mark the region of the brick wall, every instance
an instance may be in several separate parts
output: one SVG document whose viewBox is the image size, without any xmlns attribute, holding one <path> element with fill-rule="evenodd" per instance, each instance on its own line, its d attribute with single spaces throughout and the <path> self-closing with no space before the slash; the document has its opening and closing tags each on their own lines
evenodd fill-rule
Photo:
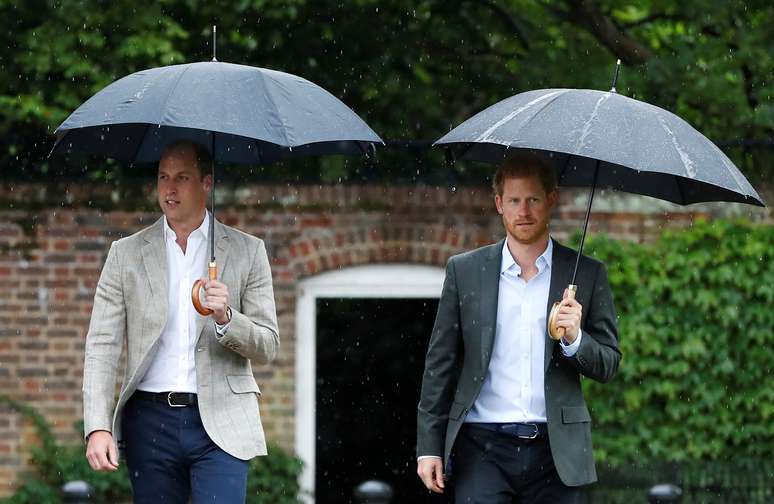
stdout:
<svg viewBox="0 0 774 504">
<path fill-rule="evenodd" d="M 0 394 L 34 405 L 51 423 L 58 439 L 75 443 L 81 438 L 71 425 L 81 417 L 81 385 L 84 343 L 95 286 L 110 242 L 153 223 L 158 217 L 152 187 L 145 185 L 122 187 L 55 182 L 48 184 L 6 183 L 0 187 Z M 304 186 L 240 186 L 235 183 L 218 189 L 219 220 L 264 239 L 272 265 L 282 346 L 279 358 L 269 366 L 256 366 L 255 375 L 264 393 L 261 406 L 268 439 L 292 450 L 293 442 L 295 289 L 298 280 L 327 270 L 372 263 L 407 263 L 443 266 L 449 255 L 498 240 L 503 235 L 488 189 L 481 187 L 440 188 L 421 186 L 348 185 Z M 647 241 L 658 235 L 663 228 L 688 226 L 696 215 L 742 215 L 758 221 L 774 222 L 771 212 L 738 205 L 703 205 L 681 208 L 643 198 L 600 193 L 596 197 L 591 230 L 628 240 Z M 32 425 L 9 408 L 0 405 L 0 497 L 8 495 L 27 466 L 30 446 L 36 442 Z M 581 228 L 587 197 L 585 191 L 564 191 L 554 218 L 553 235 L 562 240 Z"/>
</svg>

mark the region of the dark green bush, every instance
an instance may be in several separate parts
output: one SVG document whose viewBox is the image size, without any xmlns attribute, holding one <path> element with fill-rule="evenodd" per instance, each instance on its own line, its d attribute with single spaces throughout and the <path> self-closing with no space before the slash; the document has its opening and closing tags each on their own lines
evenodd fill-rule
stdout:
<svg viewBox="0 0 774 504">
<path fill-rule="evenodd" d="M 584 386 L 594 421 L 594 450 L 601 467 L 615 471 L 628 467 L 656 475 L 655 467 L 669 461 L 695 477 L 707 463 L 728 467 L 726 477 L 721 469 L 706 478 L 719 488 L 733 481 L 737 465 L 746 464 L 766 472 L 760 463 L 774 453 L 774 387 L 770 386 L 774 359 L 774 227 L 740 222 L 699 221 L 689 230 L 665 232 L 658 242 L 645 246 L 599 238 L 589 240 L 587 252 L 606 263 L 619 317 L 620 344 L 624 356 L 619 373 L 611 383 L 602 385 L 586 379 Z"/>
<path fill-rule="evenodd" d="M 644 246 L 602 238 L 590 239 L 586 251 L 606 263 L 615 299 L 623 357 L 619 374 L 612 382 L 604 385 L 587 380 L 583 383 L 594 420 L 594 443 L 601 483 L 591 489 L 593 502 L 626 503 L 643 500 L 646 490 L 655 483 L 678 483 L 684 490 L 683 502 L 771 502 L 774 497 L 774 464 L 768 460 L 774 449 L 774 392 L 770 382 L 774 365 L 774 226 L 722 221 L 698 221 L 690 230 L 665 232 L 656 243 Z"/>
<path fill-rule="evenodd" d="M 257 457 L 251 461 L 247 490 L 247 504 L 295 504 L 299 502 L 298 496 L 300 489 L 298 480 L 302 467 L 302 462 L 296 457 L 292 456 L 277 447 L 269 447 L 269 455 L 265 457 Z"/>
<path fill-rule="evenodd" d="M 34 471 L 12 497 L 7 499 L 7 504 L 53 504 L 62 502 L 58 489 L 67 481 L 78 480 L 85 480 L 95 489 L 96 497 L 100 502 L 120 502 L 129 498 L 130 489 L 125 467 L 114 473 L 98 473 L 91 470 L 85 457 L 83 444 L 64 446 L 58 443 L 44 417 L 30 406 L 6 397 L 0 397 L 0 404 L 7 405 L 32 422 L 35 428 L 40 445 L 31 449 L 31 459 Z M 82 432 L 81 425 L 76 425 L 77 432 Z"/>
<path fill-rule="evenodd" d="M 0 395 L 0 403 L 9 406 L 33 422 L 41 445 L 30 450 L 34 471 L 11 497 L 5 500 L 4 504 L 58 504 L 62 502 L 59 489 L 66 481 L 81 480 L 88 482 L 95 490 L 95 502 L 110 503 L 131 502 L 131 491 L 125 463 L 115 472 L 95 472 L 89 466 L 85 456 L 84 444 L 62 445 L 57 442 L 47 421 L 30 406 Z M 248 504 L 296 504 L 299 490 L 298 479 L 301 469 L 301 462 L 278 447 L 269 447 L 269 456 L 256 458 L 251 461 L 248 479 Z M 84 432 L 80 421 L 75 427 L 78 433 Z"/>
</svg>

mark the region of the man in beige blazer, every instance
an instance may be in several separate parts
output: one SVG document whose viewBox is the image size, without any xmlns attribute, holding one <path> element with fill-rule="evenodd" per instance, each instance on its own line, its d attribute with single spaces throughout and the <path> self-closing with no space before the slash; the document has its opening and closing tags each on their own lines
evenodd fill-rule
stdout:
<svg viewBox="0 0 774 504">
<path fill-rule="evenodd" d="M 164 215 L 152 226 L 112 243 L 97 287 L 86 341 L 83 388 L 86 455 L 92 468 L 99 471 L 118 469 L 117 445 L 123 448 L 136 502 L 241 502 L 245 500 L 248 459 L 267 452 L 257 403 L 260 392 L 252 373 L 252 363 L 269 363 L 278 353 L 279 341 L 271 274 L 264 242 L 216 221 L 214 227 L 216 255 L 220 277 L 204 285 L 204 304 L 214 312 L 205 318 L 193 309 L 190 296 L 192 282 L 207 275 L 209 216 L 205 204 L 213 182 L 206 172 L 211 159 L 207 150 L 187 142 L 169 145 L 160 161 L 157 184 L 159 203 Z M 114 394 L 122 346 L 127 348 L 126 370 L 117 402 Z"/>
</svg>

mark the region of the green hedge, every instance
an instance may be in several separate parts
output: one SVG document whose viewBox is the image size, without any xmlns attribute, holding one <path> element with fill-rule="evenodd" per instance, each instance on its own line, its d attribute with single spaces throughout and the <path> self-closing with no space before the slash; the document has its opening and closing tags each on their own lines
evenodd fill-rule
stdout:
<svg viewBox="0 0 774 504">
<path fill-rule="evenodd" d="M 131 502 L 131 491 L 125 463 L 115 472 L 96 472 L 91 470 L 85 457 L 84 444 L 62 445 L 57 442 L 46 419 L 30 406 L 0 395 L 0 404 L 10 407 L 31 421 L 35 427 L 40 446 L 33 448 L 31 453 L 34 472 L 22 484 L 13 496 L 1 501 L 5 504 L 58 504 L 62 502 L 59 490 L 66 481 L 81 480 L 88 482 L 95 490 L 95 502 L 106 503 Z M 251 460 L 248 477 L 247 504 L 297 504 L 299 491 L 298 479 L 302 466 L 300 460 L 275 447 L 269 447 L 269 455 Z M 75 428 L 80 435 L 83 431 L 79 421 Z"/>
<path fill-rule="evenodd" d="M 584 387 L 594 420 L 594 440 L 596 457 L 603 466 L 618 467 L 650 461 L 669 462 L 735 461 L 768 459 L 774 451 L 774 387 L 771 382 L 774 365 L 774 227 L 741 222 L 699 221 L 689 230 L 665 232 L 656 243 L 644 246 L 602 238 L 589 239 L 587 252 L 606 263 L 618 313 L 622 361 L 618 376 L 605 386 L 586 379 Z"/>
</svg>

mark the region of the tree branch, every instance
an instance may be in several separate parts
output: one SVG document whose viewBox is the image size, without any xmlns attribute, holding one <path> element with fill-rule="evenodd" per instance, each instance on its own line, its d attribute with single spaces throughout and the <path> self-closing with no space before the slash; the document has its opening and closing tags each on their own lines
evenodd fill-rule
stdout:
<svg viewBox="0 0 774 504">
<path fill-rule="evenodd" d="M 570 11 L 565 12 L 555 9 L 551 9 L 555 15 L 587 30 L 594 36 L 615 55 L 628 64 L 635 65 L 643 64 L 653 56 L 650 49 L 631 37 L 611 20 L 592 0 L 564 0 Z"/>
<path fill-rule="evenodd" d="M 754 78 L 752 71 L 750 67 L 746 62 L 741 65 L 741 70 L 743 78 L 745 96 L 749 107 L 753 110 L 757 107 L 759 103 L 757 97 L 755 96 L 755 92 L 753 84 Z"/>
<path fill-rule="evenodd" d="M 492 10 L 499 19 L 503 21 L 513 33 L 521 45 L 526 50 L 530 50 L 530 45 L 527 37 L 525 34 L 523 29 L 520 24 L 511 14 L 508 10 L 497 3 L 496 0 L 479 0 L 478 3 Z"/>
</svg>

